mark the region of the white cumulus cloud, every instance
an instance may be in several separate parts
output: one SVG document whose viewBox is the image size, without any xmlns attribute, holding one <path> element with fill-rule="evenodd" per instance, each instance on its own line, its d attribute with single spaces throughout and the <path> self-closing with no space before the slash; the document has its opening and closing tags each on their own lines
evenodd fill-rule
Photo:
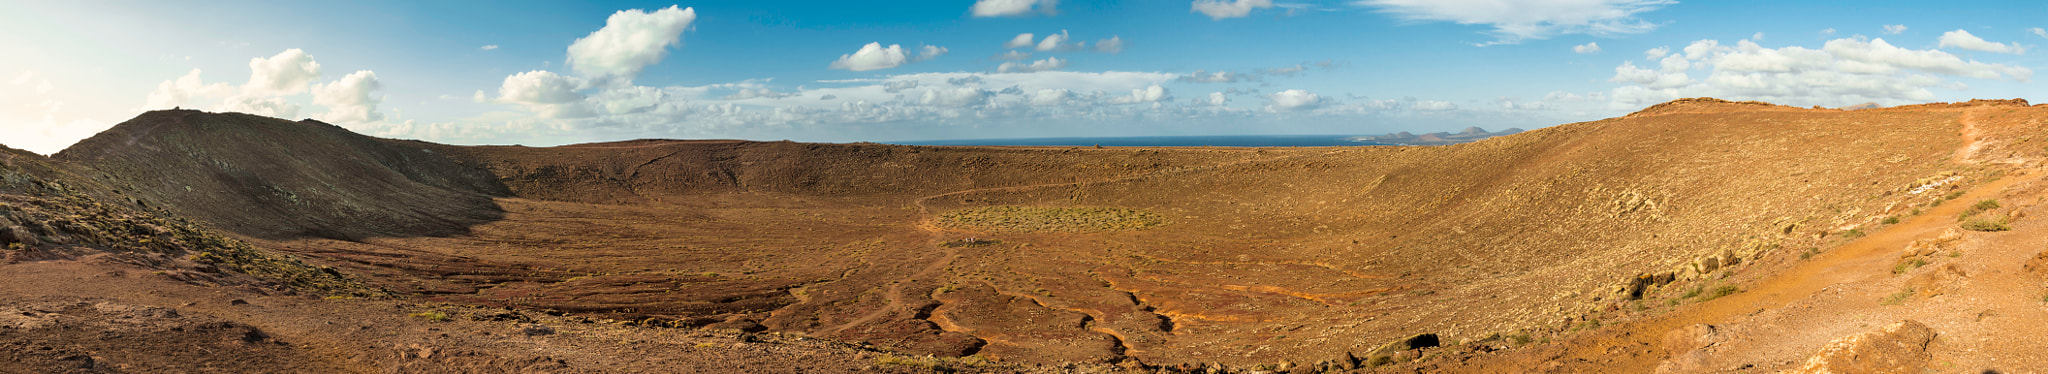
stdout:
<svg viewBox="0 0 2048 374">
<path fill-rule="evenodd" d="M 1114 104 L 1131 104 L 1156 102 L 1172 100 L 1168 90 L 1156 84 L 1147 87 L 1131 90 L 1130 95 L 1111 98 L 1109 103 Z"/>
<path fill-rule="evenodd" d="M 1658 63 L 1653 68 L 1637 66 L 1634 62 L 1623 62 L 1609 81 L 1626 84 L 1611 91 L 1615 103 L 1624 106 L 1638 106 L 1685 97 L 1707 96 L 1738 100 L 1758 100 L 1791 105 L 1843 106 L 1867 102 L 1894 104 L 1934 101 L 1932 89 L 1960 86 L 1947 77 L 2027 81 L 2033 72 L 2025 67 L 1970 61 L 1936 49 L 1918 50 L 1897 47 L 1881 39 L 1846 38 L 1827 41 L 1820 50 L 1797 47 L 1767 48 L 1745 39 L 1730 47 L 1714 40 L 1699 40 L 1674 53 L 1662 48 L 1646 54 Z"/>
<path fill-rule="evenodd" d="M 949 49 L 944 47 L 927 45 L 921 48 L 921 53 L 916 57 L 915 61 L 924 61 L 931 60 L 939 56 L 949 53 Z"/>
<path fill-rule="evenodd" d="M 891 81 L 884 84 L 883 87 L 885 92 L 893 93 L 915 88 L 919 86 L 920 82 L 915 80 L 903 80 L 899 81 Z"/>
<path fill-rule="evenodd" d="M 1600 52 L 1601 48 L 1594 42 L 1590 42 L 1583 45 L 1575 45 L 1572 49 L 1575 53 L 1582 54 L 1592 54 Z"/>
<path fill-rule="evenodd" d="M 828 68 L 855 71 L 867 71 L 894 68 L 909 62 L 909 58 L 901 46 L 892 44 L 885 48 L 877 42 L 867 44 L 852 54 L 843 55 L 837 60 L 829 64 Z"/>
<path fill-rule="evenodd" d="M 291 103 L 280 97 L 272 96 L 248 96 L 244 95 L 225 98 L 218 110 L 226 112 L 238 112 L 278 118 L 290 119 L 297 117 L 300 107 L 296 104 Z"/>
<path fill-rule="evenodd" d="M 1353 4 L 1377 9 L 1406 20 L 1451 22 L 1468 25 L 1486 25 L 1494 28 L 1491 32 L 1498 40 L 1485 44 L 1511 44 L 1530 39 L 1542 39 L 1561 34 L 1611 35 L 1644 33 L 1656 28 L 1657 24 L 1636 18 L 1637 14 L 1678 3 L 1674 0 L 1356 0 Z"/>
<path fill-rule="evenodd" d="M 1884 25 L 1883 28 L 1885 34 L 1890 35 L 1894 35 L 1901 34 L 1909 28 L 1904 25 Z"/>
<path fill-rule="evenodd" d="M 160 83 L 157 89 L 149 94 L 142 109 L 148 110 L 163 109 L 187 105 L 190 100 L 196 97 L 223 97 L 234 94 L 234 87 L 226 83 L 219 82 L 207 84 L 200 77 L 201 70 L 195 68 L 183 76 L 172 80 L 168 80 Z"/>
<path fill-rule="evenodd" d="M 1058 0 L 979 0 L 970 7 L 970 13 L 976 17 L 1005 17 L 1026 16 L 1035 12 L 1053 15 L 1057 13 L 1056 6 Z"/>
<path fill-rule="evenodd" d="M 1290 89 L 1265 96 L 1268 101 L 1268 111 L 1296 111 L 1314 109 L 1326 103 L 1328 99 L 1318 94 L 1299 89 Z"/>
<path fill-rule="evenodd" d="M 1095 50 L 1099 52 L 1110 53 L 1119 53 L 1125 48 L 1125 42 L 1120 39 L 1120 36 L 1113 36 L 1112 38 L 1099 40 L 1095 43 Z"/>
<path fill-rule="evenodd" d="M 1986 41 L 1964 30 L 1957 30 L 1943 33 L 1939 39 L 1939 48 L 1957 48 L 1988 52 L 2021 54 L 2026 50 L 2016 42 L 2010 45 Z"/>
<path fill-rule="evenodd" d="M 556 104 L 582 100 L 582 96 L 576 92 L 583 85 L 583 81 L 574 77 L 562 76 L 552 72 L 537 70 L 512 75 L 505 78 L 499 90 L 499 99 L 506 102 L 528 104 Z"/>
<path fill-rule="evenodd" d="M 1211 73 L 1204 70 L 1196 70 L 1195 72 L 1177 78 L 1177 81 L 1193 83 L 1232 83 L 1243 81 L 1256 80 L 1256 78 L 1245 74 L 1223 71 Z"/>
<path fill-rule="evenodd" d="M 1033 41 L 1036 36 L 1032 33 L 1020 33 L 1009 41 L 1003 44 L 1003 48 L 1010 49 L 1024 47 L 1034 45 Z"/>
<path fill-rule="evenodd" d="M 495 50 L 499 48 L 499 46 L 497 45 L 485 45 L 481 47 L 480 46 L 480 50 L 486 50 L 484 51 Z"/>
<path fill-rule="evenodd" d="M 1191 12 L 1198 12 L 1217 20 L 1246 17 L 1255 9 L 1262 9 L 1275 7 L 1271 0 L 1194 0 L 1191 7 Z"/>
<path fill-rule="evenodd" d="M 243 95 L 285 95 L 305 92 L 312 81 L 320 76 L 320 66 L 312 57 L 299 48 L 289 49 L 269 58 L 253 58 L 249 64 L 252 71 L 249 82 L 243 86 Z"/>
<path fill-rule="evenodd" d="M 568 65 L 578 75 L 593 78 L 612 76 L 631 80 L 647 67 L 658 62 L 667 55 L 669 47 L 681 45 L 681 34 L 694 22 L 696 15 L 693 8 L 680 8 L 673 6 L 650 13 L 637 9 L 616 12 L 608 18 L 605 26 L 573 42 L 568 48 Z"/>
<path fill-rule="evenodd" d="M 384 117 L 382 113 L 377 112 L 376 106 L 382 101 L 382 97 L 373 95 L 373 91 L 381 90 L 381 85 L 373 71 L 364 70 L 349 74 L 336 81 L 312 87 L 314 104 L 328 107 L 328 111 L 317 116 L 324 121 L 343 123 L 359 123 L 381 121 Z"/>
<path fill-rule="evenodd" d="M 971 87 L 956 87 L 952 88 L 939 88 L 929 89 L 919 98 L 918 103 L 927 106 L 956 107 L 969 107 L 985 105 L 995 93 L 984 89 Z"/>
<path fill-rule="evenodd" d="M 1067 31 L 1063 30 L 1060 33 L 1047 35 L 1044 39 L 1040 41 L 1035 49 L 1042 52 L 1047 51 L 1056 51 L 1073 49 L 1077 46 L 1070 42 L 1071 39 Z"/>
<path fill-rule="evenodd" d="M 1013 72 L 1034 72 L 1063 69 L 1067 64 L 1067 60 L 1060 59 L 1056 57 L 1049 57 L 1046 59 L 1032 62 L 1028 64 L 1017 62 L 1008 62 L 1001 64 L 998 68 L 998 72 L 1006 73 Z"/>
<path fill-rule="evenodd" d="M 1035 106 L 1056 106 L 1065 105 L 1074 99 L 1075 95 L 1070 90 L 1064 89 L 1039 89 L 1030 96 L 1030 103 Z"/>
</svg>

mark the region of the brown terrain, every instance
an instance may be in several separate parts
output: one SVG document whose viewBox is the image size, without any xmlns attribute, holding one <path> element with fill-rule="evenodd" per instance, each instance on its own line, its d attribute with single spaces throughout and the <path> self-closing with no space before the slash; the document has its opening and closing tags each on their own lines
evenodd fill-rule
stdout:
<svg viewBox="0 0 2048 374">
<path fill-rule="evenodd" d="M 2048 225 L 2029 219 L 2044 213 L 2048 108 L 2013 100 L 1841 110 L 1686 98 L 1620 117 L 1442 146 L 1291 148 L 944 147 L 776 142 L 646 140 L 553 147 L 459 146 L 366 137 L 326 123 L 182 110 L 148 112 L 51 157 L 0 149 L 0 373 L 91 372 L 1607 372 L 2048 372 Z"/>
</svg>

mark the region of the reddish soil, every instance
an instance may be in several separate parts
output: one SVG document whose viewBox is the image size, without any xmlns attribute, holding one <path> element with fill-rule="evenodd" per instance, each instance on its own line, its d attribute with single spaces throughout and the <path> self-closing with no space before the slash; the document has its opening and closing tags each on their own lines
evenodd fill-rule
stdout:
<svg viewBox="0 0 2048 374">
<path fill-rule="evenodd" d="M 154 274 L 198 274 L 210 261 L 94 260 L 131 252 L 128 238 L 41 244 L 9 266 L 1 307 L 67 316 L 24 330 L 0 330 L 0 342 L 64 342 L 50 354 L 8 356 L 24 370 L 179 371 L 626 371 L 789 372 L 956 369 L 971 371 L 1169 369 L 1484 372 L 1703 372 L 1875 367 L 1837 357 L 1885 357 L 1938 370 L 2040 371 L 2025 360 L 2039 325 L 2044 291 L 2023 265 L 2039 253 L 2037 211 L 2045 109 L 2005 100 L 1839 112 L 1705 99 L 1669 102 L 1623 118 L 1565 125 L 1452 146 L 1252 149 L 1187 148 L 954 147 L 649 140 L 543 148 L 508 146 L 464 147 L 362 137 L 325 124 L 189 111 L 150 112 L 49 159 L 10 152 L 7 173 L 72 184 L 79 199 L 132 215 L 190 218 L 266 253 L 289 253 L 305 263 L 225 262 L 299 278 L 220 276 L 185 282 Z M 995 206 L 1117 208 L 1158 215 L 1165 223 L 1136 230 L 1035 231 L 936 225 L 941 213 Z M 137 357 L 142 343 L 106 345 L 79 337 L 113 332 L 130 315 L 154 316 L 172 338 L 217 342 L 162 354 L 217 366 L 180 366 Z M 1941 239 L 1961 213 L 1985 198 L 2005 203 L 1975 217 L 2008 216 L 2013 230 Z M 260 369 L 270 361 L 220 359 L 257 354 L 306 365 Z M 171 259 L 217 249 L 151 249 Z M 458 316 L 453 323 L 411 316 L 432 309 Z M 536 323 L 562 333 L 512 334 Z M 265 308 L 207 303 L 226 296 Z M 266 338 L 232 340 L 235 331 L 261 331 Z M 316 298 L 336 291 L 369 298 Z"/>
</svg>

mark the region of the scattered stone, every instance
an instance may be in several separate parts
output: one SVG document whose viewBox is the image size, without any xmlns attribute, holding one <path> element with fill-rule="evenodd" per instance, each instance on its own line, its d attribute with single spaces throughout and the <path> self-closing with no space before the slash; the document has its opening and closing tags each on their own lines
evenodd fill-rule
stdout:
<svg viewBox="0 0 2048 374">
<path fill-rule="evenodd" d="M 1827 373 L 1918 373 L 1927 366 L 1928 357 L 1927 346 L 1938 334 L 1925 325 L 1913 320 L 1905 320 L 1874 331 L 1870 331 L 1838 339 L 1830 343 L 1801 367 L 1784 373 L 1808 374 Z"/>
<path fill-rule="evenodd" d="M 37 245 L 36 239 L 33 233 L 22 227 L 18 226 L 9 226 L 4 228 L 0 228 L 0 248 L 3 248 L 10 244 L 20 243 L 26 246 L 30 246 Z"/>
<path fill-rule="evenodd" d="M 1726 339 L 1716 326 L 1704 324 L 1694 324 L 1666 332 L 1662 339 L 1663 345 L 1671 355 L 1656 368 L 1655 373 L 1693 373 L 1714 371 L 1710 368 L 1712 358 L 1716 358 L 1718 349 L 1710 349 Z"/>
<path fill-rule="evenodd" d="M 1929 271 L 1920 272 L 1907 281 L 1907 287 L 1919 294 L 1930 298 L 1955 291 L 1961 287 L 1968 275 L 1954 264 L 1944 264 Z"/>
<path fill-rule="evenodd" d="M 475 321 L 505 321 L 528 322 L 533 320 L 529 317 L 521 313 L 510 311 L 498 311 L 496 312 L 486 312 L 468 315 L 468 319 Z"/>
<path fill-rule="evenodd" d="M 233 299 L 228 302 L 229 305 L 247 305 L 250 303 L 245 300 L 241 299 Z"/>
<path fill-rule="evenodd" d="M 553 334 L 557 331 L 549 326 L 537 324 L 523 326 L 520 331 L 527 336 L 540 336 Z"/>
<path fill-rule="evenodd" d="M 1716 326 L 1705 324 L 1695 324 L 1673 330 L 1666 333 L 1663 338 L 1664 345 L 1674 355 L 1699 349 L 1719 341 L 1720 337 Z"/>
<path fill-rule="evenodd" d="M 711 324 L 703 327 L 705 329 L 717 331 L 719 330 L 743 332 L 747 333 L 760 332 L 768 329 L 752 319 L 737 318 L 728 321 Z"/>
<path fill-rule="evenodd" d="M 2036 276 L 2048 276 L 2048 251 L 2044 251 L 2035 255 L 2023 265 L 2023 269 L 2027 272 Z"/>
<path fill-rule="evenodd" d="M 1385 344 L 1375 349 L 1372 355 L 1376 356 L 1396 354 L 1400 352 L 1423 348 L 1435 347 L 1440 346 L 1440 341 L 1438 335 L 1431 333 L 1421 333 L 1391 342 Z"/>
</svg>

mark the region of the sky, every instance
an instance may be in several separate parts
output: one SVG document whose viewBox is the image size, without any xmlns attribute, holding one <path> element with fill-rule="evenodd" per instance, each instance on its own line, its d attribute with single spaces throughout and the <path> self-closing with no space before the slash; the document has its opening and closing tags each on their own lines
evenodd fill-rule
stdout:
<svg viewBox="0 0 2048 374">
<path fill-rule="evenodd" d="M 457 144 L 553 145 L 650 138 L 882 142 L 950 139 L 1202 135 L 1351 135 L 1540 127 L 1612 117 L 1672 99 L 1701 96 L 1805 106 L 1893 105 L 1986 98 L 2044 100 L 2033 72 L 2048 65 L 2048 2 L 1580 0 L 1160 0 L 1113 2 L 1073 0 L 472 2 L 414 1 L 0 1 L 0 144 L 48 154 L 146 111 L 176 107 L 319 120 L 369 135 Z"/>
</svg>

